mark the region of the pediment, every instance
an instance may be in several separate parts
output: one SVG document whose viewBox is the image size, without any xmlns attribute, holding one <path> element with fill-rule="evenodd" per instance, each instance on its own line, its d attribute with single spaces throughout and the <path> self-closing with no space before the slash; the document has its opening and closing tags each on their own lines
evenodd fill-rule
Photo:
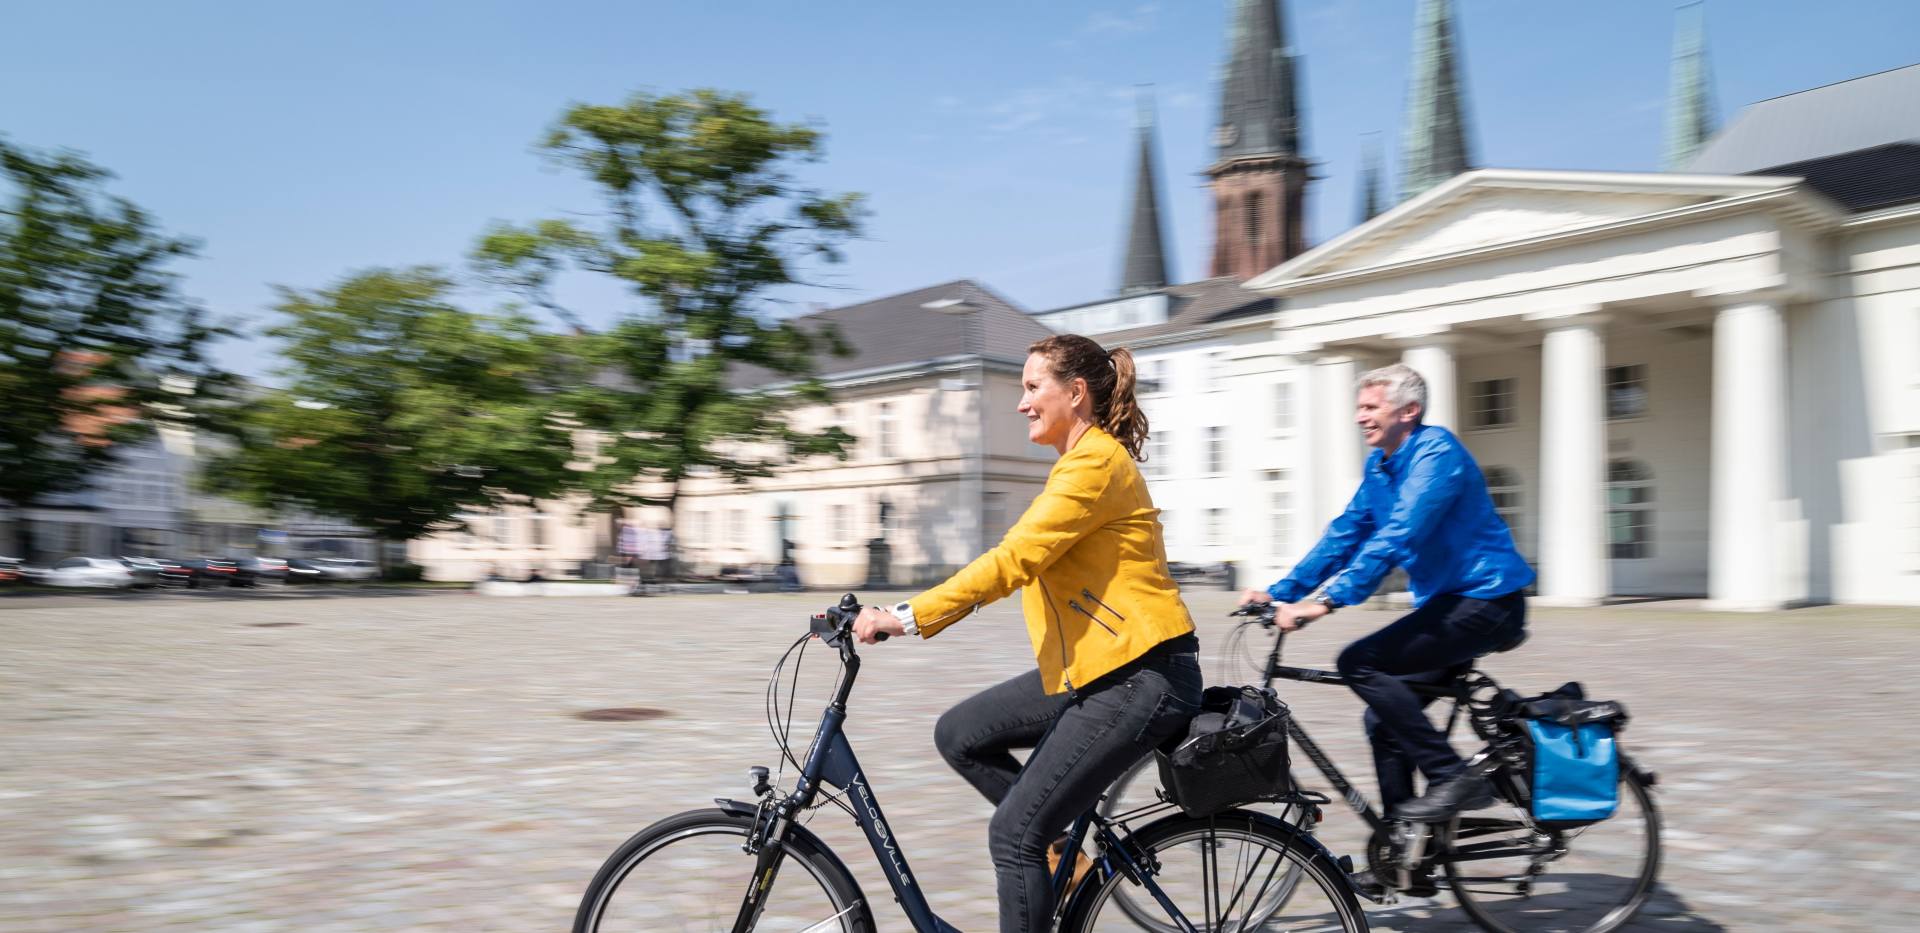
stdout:
<svg viewBox="0 0 1920 933">
<path fill-rule="evenodd" d="M 1483 170 L 1467 173 L 1352 230 L 1247 283 L 1249 288 L 1268 288 L 1289 280 L 1372 268 L 1538 239 L 1560 233 L 1591 229 L 1779 187 L 1782 179 L 1735 176 L 1696 176 L 1585 172 L 1534 172 L 1514 170 Z"/>
</svg>

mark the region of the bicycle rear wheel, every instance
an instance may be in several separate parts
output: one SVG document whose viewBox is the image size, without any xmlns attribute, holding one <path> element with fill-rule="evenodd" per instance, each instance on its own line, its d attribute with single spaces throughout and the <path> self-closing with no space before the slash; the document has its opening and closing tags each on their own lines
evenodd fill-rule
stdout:
<svg viewBox="0 0 1920 933">
<path fill-rule="evenodd" d="M 1623 766 L 1619 807 L 1609 819 L 1578 828 L 1533 827 L 1516 808 L 1502 802 L 1505 814 L 1490 811 L 1458 817 L 1450 824 L 1445 870 L 1448 882 L 1465 912 L 1492 933 L 1607 933 L 1627 923 L 1644 906 L 1657 877 L 1661 859 L 1659 816 L 1647 786 L 1639 776 Z"/>
<path fill-rule="evenodd" d="M 731 930 L 753 877 L 757 857 L 742 849 L 753 827 L 753 817 L 726 810 L 704 809 L 683 813 L 658 822 L 630 838 L 610 857 L 588 887 L 576 916 L 574 933 L 706 933 Z M 856 884 L 843 865 L 805 836 L 790 834 L 768 901 L 755 929 L 783 933 L 874 933 L 873 917 Z"/>
<path fill-rule="evenodd" d="M 1367 922 L 1357 898 L 1339 868 L 1320 847 L 1279 821 L 1246 811 L 1230 810 L 1210 818 L 1171 817 L 1147 825 L 1125 841 L 1152 872 L 1151 879 L 1195 931 L 1367 931 Z M 1086 881 L 1061 929 L 1067 931 L 1121 931 L 1178 929 L 1171 915 L 1146 887 L 1116 873 Z"/>
</svg>

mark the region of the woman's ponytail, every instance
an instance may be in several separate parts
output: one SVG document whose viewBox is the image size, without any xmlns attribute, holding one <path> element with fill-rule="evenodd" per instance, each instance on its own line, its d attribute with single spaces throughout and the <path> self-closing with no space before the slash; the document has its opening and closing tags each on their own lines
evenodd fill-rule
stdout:
<svg viewBox="0 0 1920 933">
<path fill-rule="evenodd" d="M 1056 377 L 1065 382 L 1084 378 L 1092 396 L 1094 421 L 1099 427 L 1117 440 L 1137 462 L 1143 459 L 1143 449 L 1149 434 L 1148 420 L 1135 398 L 1136 372 L 1132 353 L 1124 347 L 1108 351 L 1091 339 L 1081 335 L 1061 334 L 1038 341 L 1029 348 L 1029 353 L 1039 353 L 1047 358 Z"/>
</svg>

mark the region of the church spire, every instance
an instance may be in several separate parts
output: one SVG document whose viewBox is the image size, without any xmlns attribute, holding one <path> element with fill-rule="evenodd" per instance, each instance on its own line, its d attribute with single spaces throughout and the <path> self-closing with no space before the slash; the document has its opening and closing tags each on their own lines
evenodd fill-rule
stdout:
<svg viewBox="0 0 1920 933">
<path fill-rule="evenodd" d="M 1355 224 L 1364 223 L 1379 215 L 1385 208 L 1381 184 L 1381 155 L 1377 134 L 1369 133 L 1363 137 Z"/>
<path fill-rule="evenodd" d="M 1667 170 L 1682 170 L 1717 128 L 1717 116 L 1704 37 L 1704 18 L 1701 3 L 1695 2 L 1682 6 L 1679 12 L 1673 48 L 1664 158 Z"/>
<path fill-rule="evenodd" d="M 1157 191 L 1157 170 L 1154 155 L 1155 129 L 1151 98 L 1143 89 L 1140 94 L 1136 131 L 1138 139 L 1137 167 L 1120 291 L 1127 294 L 1163 288 L 1170 284 Z"/>
<path fill-rule="evenodd" d="M 1451 0 L 1421 0 L 1416 20 L 1414 71 L 1402 146 L 1401 199 L 1409 199 L 1474 166 L 1466 120 L 1465 93 L 1461 77 Z"/>
<path fill-rule="evenodd" d="M 1297 96 L 1297 60 L 1285 36 L 1283 18 L 1275 0 L 1236 0 L 1230 36 L 1229 58 L 1222 89 L 1221 119 L 1215 133 L 1216 162 L 1248 157 L 1297 156 L 1300 151 L 1300 112 Z"/>
<path fill-rule="evenodd" d="M 1283 13 L 1278 0 L 1234 0 L 1220 110 L 1213 140 L 1215 159 L 1208 169 L 1214 201 L 1214 244 L 1210 274 L 1247 280 L 1305 251 L 1304 196 L 1310 166 L 1301 153 L 1300 60 L 1287 42 Z"/>
</svg>

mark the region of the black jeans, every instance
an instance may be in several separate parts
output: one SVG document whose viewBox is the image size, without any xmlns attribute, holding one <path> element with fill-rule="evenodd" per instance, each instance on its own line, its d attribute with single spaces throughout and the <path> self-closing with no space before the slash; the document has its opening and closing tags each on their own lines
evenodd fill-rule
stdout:
<svg viewBox="0 0 1920 933">
<path fill-rule="evenodd" d="M 1431 784 L 1453 778 L 1465 764 L 1443 733 L 1429 721 L 1423 709 L 1432 699 L 1415 694 L 1409 683 L 1442 683 L 1463 672 L 1474 659 L 1518 637 L 1525 625 L 1525 598 L 1517 592 L 1488 600 L 1452 595 L 1435 596 L 1410 614 L 1347 647 L 1338 658 L 1337 669 L 1369 707 L 1363 721 L 1372 746 L 1384 812 L 1413 797 L 1413 773 L 1416 767 Z"/>
<path fill-rule="evenodd" d="M 1085 686 L 1071 704 L 1066 694 L 1046 696 L 1037 670 L 1022 674 L 962 701 L 939 718 L 934 741 L 945 760 L 997 807 L 989 823 L 989 849 L 995 869 L 1002 933 L 1044 933 L 1051 923 L 1050 883 L 1044 851 L 1126 769 L 1186 724 L 1198 709 L 1202 686 L 1195 639 L 1183 635 Z M 1014 749 L 1035 748 L 1024 766 L 1010 753 Z"/>
</svg>

